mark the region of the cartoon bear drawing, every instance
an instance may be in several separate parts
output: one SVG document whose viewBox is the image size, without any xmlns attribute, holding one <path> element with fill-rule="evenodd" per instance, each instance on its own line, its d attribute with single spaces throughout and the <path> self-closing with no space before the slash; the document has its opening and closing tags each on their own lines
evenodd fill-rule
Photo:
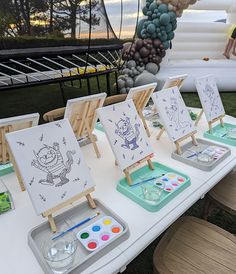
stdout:
<svg viewBox="0 0 236 274">
<path fill-rule="evenodd" d="M 45 185 L 49 185 L 53 186 L 54 184 L 54 179 L 60 178 L 60 182 L 55 185 L 56 187 L 61 186 L 69 182 L 69 179 L 65 176 L 71 171 L 71 167 L 73 163 L 73 160 L 72 155 L 75 154 L 75 151 L 67 151 L 66 153 L 67 157 L 67 161 L 65 164 L 62 155 L 59 148 L 59 144 L 55 142 L 52 147 L 51 146 L 44 144 L 44 146 L 36 153 L 34 150 L 34 154 L 36 158 L 36 160 L 34 159 L 31 163 L 32 166 L 45 172 L 47 175 L 46 179 L 43 179 L 39 180 L 39 183 Z"/>
<path fill-rule="evenodd" d="M 124 140 L 124 144 L 121 145 L 121 147 L 133 150 L 137 149 L 139 147 L 137 143 L 139 135 L 140 135 L 139 126 L 138 124 L 135 124 L 133 128 L 130 122 L 130 118 L 126 117 L 124 118 L 120 118 L 120 119 L 116 124 L 117 130 L 116 128 L 115 133 L 119 136 Z"/>
</svg>

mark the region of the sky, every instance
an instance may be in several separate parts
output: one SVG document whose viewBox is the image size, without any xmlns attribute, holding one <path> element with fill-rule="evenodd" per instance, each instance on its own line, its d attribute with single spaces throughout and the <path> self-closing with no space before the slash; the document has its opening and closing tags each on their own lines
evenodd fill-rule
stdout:
<svg viewBox="0 0 236 274">
<path fill-rule="evenodd" d="M 138 0 L 123 0 L 123 25 L 121 34 L 121 38 L 132 37 L 134 33 L 137 17 Z M 211 22 L 222 19 L 226 18 L 226 13 L 223 11 L 210 11 L 190 10 L 190 9 L 185 11 L 182 17 L 177 20 L 182 21 L 186 21 L 188 22 L 192 21 Z M 121 19 L 121 0 L 104 0 L 108 16 L 111 24 L 117 36 L 119 36 L 120 23 Z M 142 19 L 142 12 L 139 12 L 139 18 Z"/>
</svg>

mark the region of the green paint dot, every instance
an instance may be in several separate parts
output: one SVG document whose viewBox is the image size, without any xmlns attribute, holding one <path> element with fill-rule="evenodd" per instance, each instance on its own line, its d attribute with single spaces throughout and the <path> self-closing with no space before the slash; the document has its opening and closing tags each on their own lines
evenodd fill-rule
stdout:
<svg viewBox="0 0 236 274">
<path fill-rule="evenodd" d="M 85 239 L 89 237 L 89 233 L 85 232 L 83 233 L 82 233 L 80 237 L 82 238 L 80 239 Z"/>
</svg>

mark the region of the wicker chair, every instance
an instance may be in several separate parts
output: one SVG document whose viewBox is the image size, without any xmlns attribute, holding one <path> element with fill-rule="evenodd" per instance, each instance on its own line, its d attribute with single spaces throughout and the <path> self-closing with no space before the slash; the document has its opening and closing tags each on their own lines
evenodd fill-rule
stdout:
<svg viewBox="0 0 236 274">
<path fill-rule="evenodd" d="M 228 232 L 204 220 L 193 217 L 183 217 L 178 220 L 165 234 L 155 249 L 153 257 L 154 271 L 155 274 L 212 274 L 236 274 L 236 237 Z"/>
</svg>

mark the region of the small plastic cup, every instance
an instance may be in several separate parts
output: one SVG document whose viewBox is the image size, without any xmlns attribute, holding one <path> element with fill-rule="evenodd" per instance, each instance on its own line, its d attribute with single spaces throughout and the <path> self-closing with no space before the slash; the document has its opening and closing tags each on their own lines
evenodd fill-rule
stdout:
<svg viewBox="0 0 236 274">
<path fill-rule="evenodd" d="M 152 185 L 142 185 L 143 197 L 144 195 L 145 200 L 152 201 L 150 202 L 155 202 L 159 201 L 161 194 L 163 190 L 162 189 Z"/>
<path fill-rule="evenodd" d="M 74 260 L 76 251 L 77 249 L 77 240 L 74 234 L 73 233 L 69 233 L 55 240 L 49 239 L 48 239 L 43 243 L 42 248 L 42 252 L 44 257 L 48 264 L 55 273 L 60 274 L 58 273 L 63 273 L 67 270 L 71 268 L 73 265 Z"/>
</svg>

